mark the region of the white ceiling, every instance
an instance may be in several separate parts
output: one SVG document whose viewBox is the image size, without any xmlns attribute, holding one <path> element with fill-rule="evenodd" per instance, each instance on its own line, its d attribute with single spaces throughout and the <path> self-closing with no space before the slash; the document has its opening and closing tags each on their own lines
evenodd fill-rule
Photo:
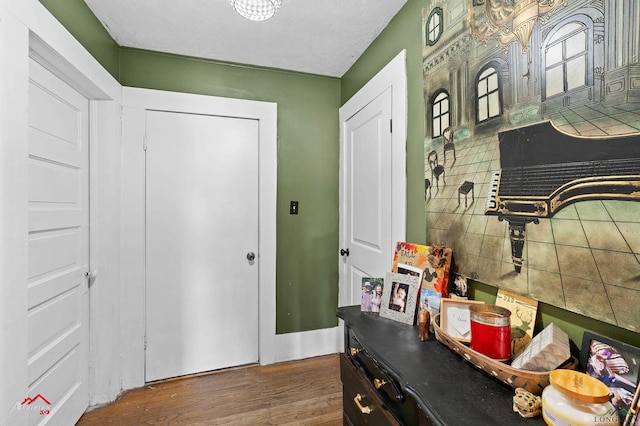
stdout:
<svg viewBox="0 0 640 426">
<path fill-rule="evenodd" d="M 196 57 L 338 77 L 343 75 L 378 35 L 407 0 L 283 0 L 279 12 L 270 20 L 259 22 L 250 21 L 240 16 L 226 0 L 84 0 L 119 45 L 124 46 Z"/>
</svg>

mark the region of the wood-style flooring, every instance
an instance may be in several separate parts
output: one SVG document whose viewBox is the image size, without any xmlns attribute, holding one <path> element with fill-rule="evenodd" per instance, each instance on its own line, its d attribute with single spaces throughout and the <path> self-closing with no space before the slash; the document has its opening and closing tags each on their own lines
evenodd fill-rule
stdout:
<svg viewBox="0 0 640 426">
<path fill-rule="evenodd" d="M 342 425 L 342 387 L 340 379 L 338 354 L 287 362 L 266 366 L 249 366 L 150 384 L 140 388 L 124 392 L 115 402 L 86 412 L 76 425 L 83 426 L 106 425 L 112 424 L 120 426 L 141 425 Z"/>
</svg>

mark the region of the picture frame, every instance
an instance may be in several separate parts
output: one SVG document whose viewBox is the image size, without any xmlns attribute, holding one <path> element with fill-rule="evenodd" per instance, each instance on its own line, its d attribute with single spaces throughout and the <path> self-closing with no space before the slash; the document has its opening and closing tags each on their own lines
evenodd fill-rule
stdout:
<svg viewBox="0 0 640 426">
<path fill-rule="evenodd" d="M 397 263 L 397 273 L 402 274 L 412 275 L 418 277 L 420 282 L 422 282 L 424 271 L 420 268 L 410 265 L 401 263 Z"/>
<path fill-rule="evenodd" d="M 629 412 L 637 392 L 640 380 L 640 348 L 635 347 L 585 330 L 583 336 L 580 357 L 580 363 L 586 374 L 598 379 L 607 385 L 610 391 L 610 401 L 616 409 L 622 422 Z M 639 424 L 640 419 L 634 419 L 633 425 Z"/>
<path fill-rule="evenodd" d="M 380 308 L 380 316 L 386 318 L 410 325 L 414 325 L 416 311 L 418 294 L 420 287 L 420 277 L 414 275 L 386 272 L 382 297 L 382 302 Z"/>
<path fill-rule="evenodd" d="M 453 299 L 468 300 L 468 286 L 467 282 L 468 280 L 466 275 L 457 273 L 452 275 L 454 275 L 454 279 L 449 292 L 449 297 Z"/>
<path fill-rule="evenodd" d="M 418 310 L 422 309 L 421 303 L 423 302 L 422 297 L 423 293 L 428 290 L 424 288 L 423 283 L 423 279 L 424 271 L 420 268 L 410 265 L 401 263 L 397 263 L 396 272 L 400 274 L 404 274 L 411 275 L 418 277 L 421 284 L 421 288 L 419 289 L 418 302 L 417 300 L 418 306 Z"/>
<path fill-rule="evenodd" d="M 471 330 L 469 306 L 476 304 L 484 304 L 483 301 L 442 298 L 440 309 L 440 326 L 445 333 L 457 340 L 464 343 L 469 343 L 471 339 Z"/>
<path fill-rule="evenodd" d="M 379 313 L 381 304 L 383 287 L 384 287 L 384 278 L 370 277 L 362 277 L 361 298 L 361 312 Z"/>
</svg>

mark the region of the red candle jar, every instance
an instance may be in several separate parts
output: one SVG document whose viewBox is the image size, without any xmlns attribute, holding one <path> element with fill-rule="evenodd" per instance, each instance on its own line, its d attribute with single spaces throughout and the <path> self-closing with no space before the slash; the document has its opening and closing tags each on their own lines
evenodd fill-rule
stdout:
<svg viewBox="0 0 640 426">
<path fill-rule="evenodd" d="M 511 355 L 511 336 L 510 321 L 511 311 L 503 307 L 490 304 L 474 304 L 469 307 L 470 313 L 471 336 L 470 347 L 474 350 L 496 360 L 505 361 L 509 359 Z"/>
</svg>

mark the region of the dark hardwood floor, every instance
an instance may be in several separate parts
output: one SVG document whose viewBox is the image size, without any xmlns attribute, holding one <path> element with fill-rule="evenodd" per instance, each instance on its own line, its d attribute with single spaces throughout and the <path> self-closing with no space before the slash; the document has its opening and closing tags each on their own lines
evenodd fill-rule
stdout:
<svg viewBox="0 0 640 426">
<path fill-rule="evenodd" d="M 122 426 L 139 425 L 342 425 L 342 389 L 340 378 L 338 354 L 265 366 L 250 366 L 150 384 L 138 389 L 127 391 L 113 403 L 86 412 L 76 425 L 82 426 L 105 425 L 111 424 Z"/>
</svg>

